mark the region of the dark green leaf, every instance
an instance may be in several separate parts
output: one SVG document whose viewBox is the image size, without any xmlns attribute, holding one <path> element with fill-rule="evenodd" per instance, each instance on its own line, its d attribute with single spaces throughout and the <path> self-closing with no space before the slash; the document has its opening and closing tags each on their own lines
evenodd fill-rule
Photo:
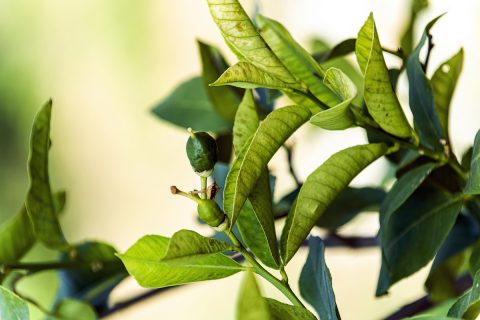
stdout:
<svg viewBox="0 0 480 320">
<path fill-rule="evenodd" d="M 325 250 L 324 245 L 321 239 L 317 237 L 311 236 L 308 241 L 309 245 L 309 254 L 306 262 L 302 270 L 299 281 L 300 293 L 305 300 L 312 305 L 321 319 L 337 320 L 335 297 L 332 286 L 332 282 L 330 272 L 326 264 L 324 254 Z"/>
<path fill-rule="evenodd" d="M 464 192 L 467 194 L 476 194 L 476 195 L 480 194 L 480 129 L 476 135 L 472 155 L 470 167 L 470 171 L 466 186 Z"/>
<path fill-rule="evenodd" d="M 63 320 L 94 320 L 98 319 L 96 314 L 90 305 L 86 303 L 79 300 L 69 299 L 64 299 L 57 304 L 54 311 L 55 318 L 48 318 L 52 320 L 54 319 Z"/>
<path fill-rule="evenodd" d="M 309 53 L 296 42 L 285 27 L 278 22 L 274 20 L 258 15 L 256 19 L 261 35 L 271 49 L 292 75 L 305 84 L 312 94 L 323 103 L 329 107 L 333 107 L 341 102 L 338 95 L 327 86 L 322 81 L 325 76 L 325 72 L 316 62 Z"/>
<path fill-rule="evenodd" d="M 26 302 L 9 290 L 2 286 L 0 286 L 0 319 L 11 320 L 29 320 L 29 312 L 28 307 Z"/>
<path fill-rule="evenodd" d="M 323 63 L 329 60 L 347 55 L 355 51 L 356 41 L 355 37 L 352 39 L 347 39 L 341 42 L 329 50 L 323 50 L 319 52 L 313 54 L 313 58 L 319 63 Z"/>
<path fill-rule="evenodd" d="M 443 151 L 443 146 L 440 140 L 445 139 L 441 127 L 436 111 L 433 93 L 432 85 L 426 75 L 420 60 L 420 53 L 427 39 L 429 31 L 434 24 L 441 16 L 428 23 L 426 28 L 418 45 L 412 53 L 407 62 L 407 74 L 409 82 L 409 105 L 414 117 L 414 122 L 420 134 L 420 141 L 429 148 L 435 151 Z"/>
<path fill-rule="evenodd" d="M 89 263 L 87 267 L 74 269 L 65 269 L 58 272 L 60 280 L 60 284 L 57 296 L 57 301 L 62 301 L 66 298 L 72 298 L 85 301 L 89 303 L 98 310 L 107 308 L 108 298 L 110 293 L 116 285 L 128 275 L 122 262 L 115 256 L 117 252 L 116 249 L 109 245 L 101 242 L 89 241 L 74 246 L 77 253 L 76 261 Z M 66 253 L 61 256 L 61 261 L 67 261 L 70 259 Z"/>
<path fill-rule="evenodd" d="M 346 75 L 340 70 L 336 68 L 331 68 L 326 71 L 324 80 L 325 85 L 338 95 L 342 100 L 339 104 L 329 109 L 319 112 L 312 117 L 310 121 L 313 124 L 328 130 L 344 130 L 354 125 L 354 117 L 350 110 L 350 104 L 357 95 L 357 89 L 354 84 L 347 75 Z"/>
<path fill-rule="evenodd" d="M 453 198 L 447 193 L 439 189 L 427 188 L 419 188 L 387 219 L 383 220 L 381 236 L 382 257 L 382 264 L 379 283 L 377 287 L 377 295 L 385 294 L 390 286 L 396 282 L 414 273 L 424 266 L 433 258 L 448 235 L 462 206 L 462 201 L 461 197 Z"/>
<path fill-rule="evenodd" d="M 364 211 L 371 210 L 375 210 L 379 207 L 386 195 L 385 191 L 381 189 L 368 187 L 358 188 L 347 187 L 342 191 L 338 195 L 327 208 L 317 221 L 316 224 L 319 227 L 331 230 L 335 230 L 347 223 L 358 214 Z"/>
<path fill-rule="evenodd" d="M 474 280 L 472 288 L 456 301 L 454 305 L 450 309 L 448 312 L 448 316 L 464 319 L 475 320 L 480 313 L 480 271 L 477 271 L 474 277 Z"/>
<path fill-rule="evenodd" d="M 346 188 L 353 178 L 360 173 L 363 169 L 388 151 L 388 146 L 385 144 L 369 144 L 356 146 L 340 151 L 332 156 L 312 173 L 308 177 L 300 191 L 296 201 L 288 215 L 286 223 L 282 233 L 281 242 L 281 252 L 282 258 L 285 264 L 292 258 L 315 224 L 328 206 L 343 189 Z"/>
<path fill-rule="evenodd" d="M 254 135 L 245 145 L 234 162 L 227 177 L 224 193 L 224 206 L 225 212 L 229 217 L 233 225 L 240 211 L 264 169 L 277 150 L 281 147 L 288 137 L 310 118 L 311 114 L 307 107 L 299 106 L 288 106 L 274 111 L 268 115 L 258 128 Z"/>
<path fill-rule="evenodd" d="M 224 39 L 234 54 L 241 60 L 249 63 L 265 73 L 270 74 L 284 83 L 290 84 L 294 84 L 295 80 L 292 76 L 267 45 L 257 31 L 243 8 L 237 0 L 208 0 L 208 5 L 213 19 L 220 30 Z"/>
<path fill-rule="evenodd" d="M 226 121 L 233 122 L 236 111 L 240 102 L 240 96 L 235 90 L 229 87 L 213 87 L 208 85 L 214 82 L 229 67 L 225 59 L 218 49 L 201 41 L 197 41 L 201 57 L 202 65 L 202 78 L 204 82 L 205 89 L 209 98 L 217 113 L 223 117 Z"/>
<path fill-rule="evenodd" d="M 64 236 L 59 223 L 56 212 L 56 205 L 54 196 L 51 191 L 49 175 L 48 160 L 49 149 L 51 144 L 50 137 L 50 122 L 51 116 L 52 102 L 50 99 L 42 108 L 38 113 L 35 118 L 30 139 L 30 151 L 28 165 L 28 170 L 30 183 L 30 187 L 25 202 L 26 209 L 34 230 L 37 240 L 43 243 L 48 248 L 65 251 L 71 248 Z"/>
<path fill-rule="evenodd" d="M 364 90 L 364 98 L 369 112 L 378 125 L 387 132 L 393 135 L 404 138 L 412 136 L 412 130 L 407 120 L 391 84 L 388 69 L 385 62 L 374 19 L 371 13 L 368 19 L 359 32 L 356 44 L 356 54 L 359 65 L 365 77 Z"/>
<path fill-rule="evenodd" d="M 191 127 L 194 131 L 204 131 L 221 132 L 231 129 L 231 123 L 225 120 L 216 112 L 214 107 L 210 101 L 205 90 L 202 77 L 195 77 L 182 83 L 152 110 L 155 115 L 164 120 L 181 127 L 187 128 Z"/>
<path fill-rule="evenodd" d="M 193 282 L 224 278 L 243 270 L 245 268 L 220 252 L 231 249 L 228 244 L 212 239 L 206 238 L 192 231 L 182 230 L 174 234 L 171 239 L 165 237 L 152 235 L 145 236 L 139 240 L 124 254 L 119 255 L 130 274 L 134 276 L 138 283 L 145 287 L 164 287 Z"/>
<path fill-rule="evenodd" d="M 463 66 L 463 48 L 458 53 L 448 60 L 441 64 L 432 77 L 431 81 L 434 95 L 434 101 L 439 121 L 443 131 L 443 133 L 448 141 L 449 135 L 449 117 L 450 103 L 459 77 Z"/>
</svg>

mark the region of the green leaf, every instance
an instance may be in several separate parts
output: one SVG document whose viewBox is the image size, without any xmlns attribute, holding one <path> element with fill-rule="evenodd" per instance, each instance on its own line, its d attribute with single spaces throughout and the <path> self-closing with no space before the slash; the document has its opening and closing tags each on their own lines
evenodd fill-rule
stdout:
<svg viewBox="0 0 480 320">
<path fill-rule="evenodd" d="M 324 255 L 325 251 L 325 248 L 322 240 L 318 237 L 311 236 L 308 241 L 309 247 L 309 253 L 305 264 L 301 272 L 299 282 L 299 286 L 301 295 L 308 303 L 312 305 L 321 319 L 327 319 L 336 320 L 337 318 L 335 297 L 332 286 L 332 281 L 329 269 L 326 264 Z"/>
<path fill-rule="evenodd" d="M 480 313 L 480 270 L 475 274 L 472 288 L 456 301 L 454 305 L 450 309 L 448 312 L 448 316 L 458 318 L 464 319 L 475 320 Z"/>
<path fill-rule="evenodd" d="M 336 68 L 329 68 L 325 74 L 325 80 L 324 78 L 325 85 L 338 95 L 342 100 L 340 103 L 329 109 L 319 112 L 312 117 L 310 121 L 313 124 L 328 130 L 344 130 L 354 125 L 354 120 L 353 115 L 350 111 L 350 104 L 357 94 L 357 89 L 351 79 L 340 70 Z"/>
<path fill-rule="evenodd" d="M 304 308 L 287 304 L 282 303 L 273 299 L 265 298 L 267 302 L 271 317 L 270 319 L 275 320 L 318 320 L 311 312 Z"/>
<path fill-rule="evenodd" d="M 444 137 L 436 111 L 433 93 L 432 85 L 424 72 L 423 67 L 420 61 L 420 54 L 427 38 L 430 29 L 441 16 L 439 16 L 428 24 L 418 45 L 407 60 L 407 74 L 409 82 L 409 105 L 414 117 L 414 122 L 420 134 L 420 142 L 432 150 L 441 152 L 443 148 L 441 141 Z"/>
<path fill-rule="evenodd" d="M 237 304 L 237 320 L 270 320 L 271 318 L 267 302 L 265 300 L 262 296 L 254 275 L 251 271 L 247 271 L 244 280 L 242 283 Z"/>
<path fill-rule="evenodd" d="M 9 290 L 2 286 L 0 286 L 0 319 L 11 320 L 29 320 L 29 312 L 28 308 L 27 303 L 15 294 Z"/>
<path fill-rule="evenodd" d="M 464 191 L 467 194 L 480 194 L 480 129 L 476 135 L 472 155 L 470 167 L 470 171 L 469 175 Z"/>
<path fill-rule="evenodd" d="M 212 16 L 227 44 L 240 60 L 250 63 L 259 69 L 272 75 L 276 78 L 285 83 L 294 84 L 295 80 L 285 67 L 270 49 L 259 34 L 243 8 L 237 0 L 208 0 L 208 5 Z"/>
<path fill-rule="evenodd" d="M 334 46 L 333 48 L 324 50 L 314 53 L 312 56 L 317 63 L 323 63 L 330 60 L 347 55 L 355 51 L 356 43 L 356 38 L 350 38 L 352 39 L 347 39 Z"/>
<path fill-rule="evenodd" d="M 463 49 L 460 49 L 460 51 L 448 60 L 441 64 L 432 77 L 431 82 L 433 90 L 434 102 L 438 116 L 439 122 L 445 136 L 448 141 L 449 133 L 448 127 L 449 125 L 449 113 L 451 100 L 459 77 L 463 66 Z"/>
<path fill-rule="evenodd" d="M 25 207 L 24 205 L 20 212 L 19 212 L 6 222 L 0 226 L 0 263 L 5 262 L 15 262 L 21 259 L 32 247 L 36 241 L 34 231 Z M 53 195 L 56 209 L 57 216 L 64 207 L 65 199 L 65 192 L 60 192 Z"/>
<path fill-rule="evenodd" d="M 429 7 L 428 0 L 411 0 L 410 13 L 410 17 L 404 32 L 401 38 L 401 47 L 405 56 L 409 56 L 413 49 L 414 43 L 414 31 L 415 23 L 419 14 L 425 9 Z"/>
<path fill-rule="evenodd" d="M 243 205 L 254 187 L 258 179 L 270 160 L 291 134 L 310 118 L 311 114 L 307 107 L 300 106 L 288 106 L 276 110 L 270 113 L 260 125 L 254 135 L 245 145 L 234 162 L 227 177 L 224 193 L 224 208 L 225 212 L 229 217 L 233 226 Z"/>
<path fill-rule="evenodd" d="M 380 221 L 381 235 L 383 230 L 382 227 L 388 223 L 391 216 L 415 191 L 435 168 L 437 167 L 437 163 L 427 163 L 409 171 L 398 179 L 389 191 L 380 208 Z"/>
<path fill-rule="evenodd" d="M 285 304 L 272 299 L 266 298 L 262 296 L 254 275 L 251 271 L 248 271 L 241 286 L 237 306 L 237 320 L 316 320 L 315 316 L 307 310 L 301 307 L 294 306 Z"/>
<path fill-rule="evenodd" d="M 64 299 L 57 304 L 54 311 L 55 317 L 49 319 L 70 320 L 96 320 L 97 316 L 95 312 L 90 305 L 86 303 L 79 300 L 69 299 Z"/>
<path fill-rule="evenodd" d="M 265 265 L 278 269 L 280 260 L 274 221 L 272 205 L 272 198 L 269 180 L 268 169 L 266 165 L 250 195 L 238 219 L 237 224 L 243 240 L 249 248 Z M 247 90 L 238 110 L 235 120 L 233 141 L 237 156 L 243 146 L 255 132 L 259 124 L 257 109 L 253 95 L 251 91 Z"/>
<path fill-rule="evenodd" d="M 426 314 L 428 315 L 421 315 L 413 317 L 404 318 L 404 320 L 458 320 L 458 318 L 447 317 L 443 316 L 434 315 L 430 315 Z"/>
<path fill-rule="evenodd" d="M 216 112 L 226 120 L 230 122 L 233 122 L 240 100 L 239 94 L 233 89 L 229 87 L 213 87 L 208 85 L 215 81 L 221 74 L 227 70 L 229 66 L 222 54 L 218 49 L 201 41 L 197 41 L 200 53 L 202 64 L 202 77 L 207 94 Z"/>
<path fill-rule="evenodd" d="M 141 286 L 156 288 L 176 285 L 193 282 L 224 278 L 243 270 L 243 267 L 220 252 L 231 249 L 228 244 L 212 239 L 206 238 L 192 231 L 182 230 L 174 234 L 171 239 L 162 236 L 150 235 L 145 236 L 139 240 L 124 254 L 119 255 L 129 272 Z"/>
<path fill-rule="evenodd" d="M 369 17 L 359 32 L 356 44 L 356 56 L 361 70 L 365 77 L 364 88 L 364 98 L 369 112 L 378 125 L 387 132 L 393 135 L 404 138 L 411 137 L 412 130 L 407 120 L 391 84 L 388 69 L 385 62 L 374 19 L 371 13 Z"/>
<path fill-rule="evenodd" d="M 297 43 L 283 25 L 274 20 L 258 15 L 255 20 L 258 23 L 259 31 L 262 37 L 274 53 L 293 76 L 305 84 L 312 94 L 328 107 L 333 107 L 341 102 L 338 96 L 326 85 L 322 81 L 325 75 L 324 71 L 317 63 L 308 52 Z"/>
<path fill-rule="evenodd" d="M 63 269 L 58 272 L 60 280 L 59 288 L 56 299 L 61 300 L 68 298 L 72 298 L 88 302 L 98 310 L 106 309 L 108 302 L 108 298 L 110 293 L 117 284 L 125 278 L 128 274 L 123 264 L 116 256 L 117 250 L 110 245 L 105 243 L 94 241 L 89 241 L 73 246 L 77 254 L 76 261 L 88 263 L 87 267 L 71 269 Z M 70 259 L 67 254 L 61 254 L 60 261 L 69 261 Z"/>
<path fill-rule="evenodd" d="M 388 151 L 388 146 L 382 143 L 376 144 L 361 145 L 348 148 L 333 155 L 312 173 L 308 177 L 302 187 L 295 203 L 289 213 L 282 233 L 281 242 L 281 252 L 282 258 L 285 264 L 291 259 L 307 236 L 317 221 L 329 205 L 342 190 L 347 187 L 351 180 L 370 164 Z"/>
<path fill-rule="evenodd" d="M 248 62 L 239 62 L 227 69 L 211 86 L 220 86 L 229 85 L 247 89 L 252 89 L 261 87 L 266 88 L 283 90 L 291 88 L 299 88 L 298 86 L 285 83 L 274 75 L 257 67 L 255 65 Z"/>
<path fill-rule="evenodd" d="M 338 195 L 331 203 L 317 221 L 316 226 L 330 230 L 335 230 L 347 223 L 358 214 L 364 211 L 371 210 L 376 210 L 380 205 L 384 199 L 386 194 L 384 190 L 370 187 L 358 188 L 348 187 L 341 191 Z"/>
<path fill-rule="evenodd" d="M 381 236 L 382 258 L 381 276 L 377 288 L 377 295 L 385 294 L 390 286 L 396 282 L 414 273 L 427 264 L 435 255 L 451 230 L 462 206 L 462 201 L 461 197 L 453 198 L 447 193 L 439 189 L 427 188 L 419 188 L 392 214 L 388 220 L 384 220 Z"/>
<path fill-rule="evenodd" d="M 160 118 L 171 123 L 184 128 L 191 128 L 196 131 L 204 131 L 221 132 L 231 129 L 231 123 L 225 120 L 217 113 L 206 92 L 201 77 L 195 77 L 182 83 L 174 90 L 162 101 L 152 109 L 153 113 Z"/>
<path fill-rule="evenodd" d="M 51 143 L 50 138 L 50 122 L 51 116 L 52 102 L 50 99 L 37 114 L 34 121 L 30 141 L 30 151 L 28 163 L 28 170 L 30 185 L 25 204 L 31 222 L 37 239 L 49 248 L 59 250 L 66 251 L 71 249 L 64 236 L 56 214 L 56 206 L 55 199 L 51 191 L 48 167 L 48 154 Z"/>
</svg>

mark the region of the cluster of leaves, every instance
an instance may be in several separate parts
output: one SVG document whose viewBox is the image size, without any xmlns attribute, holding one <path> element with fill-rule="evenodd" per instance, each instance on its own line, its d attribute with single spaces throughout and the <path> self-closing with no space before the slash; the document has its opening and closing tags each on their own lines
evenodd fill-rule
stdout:
<svg viewBox="0 0 480 320">
<path fill-rule="evenodd" d="M 242 240 L 238 245 L 220 237 L 215 242 L 190 231 L 179 231 L 171 239 L 149 236 L 141 239 L 121 257 L 130 273 L 144 286 L 157 287 L 225 277 L 248 268 L 229 258 L 230 251 L 239 251 L 257 274 L 276 284 L 256 263 L 257 258 L 263 265 L 280 271 L 285 285 L 284 269 L 308 237 L 310 252 L 300 280 L 300 294 L 316 310 L 321 319 L 339 319 L 328 270 L 324 262 L 322 240 L 308 236 L 315 226 L 334 232 L 367 208 L 378 208 L 380 226 L 378 237 L 382 260 L 376 295 L 385 295 L 391 286 L 434 261 L 425 286 L 432 300 L 438 302 L 459 298 L 447 313 L 450 318 L 475 318 L 480 311 L 477 305 L 480 300 L 476 285 L 479 280 L 480 234 L 480 131 L 473 145 L 459 161 L 453 153 L 448 129 L 450 104 L 463 64 L 463 49 L 441 64 L 430 78 L 426 72 L 430 53 L 433 47 L 431 29 L 440 17 L 433 20 L 426 26 L 418 43 L 414 45 L 413 30 L 415 19 L 429 4 L 425 1 L 413 1 L 410 19 L 398 50 L 388 50 L 382 47 L 373 15 L 369 16 L 355 39 L 347 39 L 331 49 L 320 41 L 314 42 L 318 51 L 312 54 L 303 48 L 280 23 L 258 14 L 251 20 L 237 0 L 207 0 L 211 14 L 228 46 L 240 61 L 230 66 L 218 49 L 199 41 L 203 74 L 182 84 L 153 110 L 157 116 L 177 125 L 216 133 L 222 163 L 217 164 L 213 178 L 222 187 L 219 202 L 232 228 L 226 231 Z M 334 154 L 277 204 L 272 201 L 272 185 L 267 164 L 291 135 L 307 122 L 326 130 L 342 130 L 353 127 L 363 127 L 370 143 L 347 148 Z M 287 319 L 302 304 L 285 294 L 295 306 L 283 306 L 281 315 L 276 313 L 278 302 L 261 297 L 251 275 L 248 271 L 240 296 L 238 319 Z M 348 184 L 370 164 L 383 156 L 388 159 L 396 171 L 396 181 L 387 193 L 380 186 L 373 188 L 351 188 Z M 409 122 L 396 94 L 397 80 L 405 70 L 408 78 L 410 110 L 414 125 Z M 474 287 L 462 297 L 454 281 L 469 272 L 474 279 Z M 394 55 L 401 63 L 401 68 L 388 68 L 384 53 Z M 282 95 L 295 104 L 273 109 L 274 101 Z M 286 217 L 282 233 L 278 240 L 275 230 L 275 219 Z M 343 57 L 351 53 L 355 54 L 360 72 Z M 422 59 L 421 52 L 427 46 L 427 57 Z M 247 311 L 260 310 L 254 316 Z M 249 297 L 244 291 L 255 292 Z"/>
<path fill-rule="evenodd" d="M 52 102 L 50 101 L 44 105 L 35 118 L 30 140 L 30 152 L 28 164 L 30 187 L 21 210 L 0 227 L 0 318 L 8 320 L 12 319 L 23 320 L 29 319 L 28 302 L 40 309 L 50 318 L 66 320 L 77 319 L 97 319 L 97 312 L 106 308 L 109 293 L 118 283 L 128 275 L 122 263 L 116 256 L 116 250 L 108 244 L 95 241 L 89 241 L 77 244 L 70 244 L 65 238 L 58 219 L 64 208 L 66 201 L 65 191 L 52 192 L 49 178 L 48 155 L 51 144 L 50 135 L 50 125 Z M 34 274 L 47 271 L 54 271 L 58 273 L 60 284 L 54 304 L 49 308 L 42 306 L 31 297 L 27 297 L 18 291 L 17 286 L 20 281 Z M 27 262 L 23 259 L 36 243 L 58 252 L 58 260 L 54 261 Z"/>
</svg>

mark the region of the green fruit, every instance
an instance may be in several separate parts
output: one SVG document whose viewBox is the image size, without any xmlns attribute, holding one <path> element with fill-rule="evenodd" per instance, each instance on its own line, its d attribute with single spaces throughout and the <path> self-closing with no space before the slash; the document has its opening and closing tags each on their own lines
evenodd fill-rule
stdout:
<svg viewBox="0 0 480 320">
<path fill-rule="evenodd" d="M 186 149 L 187 155 L 191 165 L 195 172 L 201 176 L 208 177 L 211 173 L 217 160 L 217 147 L 215 139 L 205 132 L 194 132 L 190 130 L 190 136 L 186 144 Z"/>
<path fill-rule="evenodd" d="M 197 211 L 200 219 L 212 227 L 218 227 L 222 223 L 223 223 L 225 219 L 225 215 L 214 200 L 208 199 L 200 199 L 196 202 L 198 202 Z"/>
</svg>

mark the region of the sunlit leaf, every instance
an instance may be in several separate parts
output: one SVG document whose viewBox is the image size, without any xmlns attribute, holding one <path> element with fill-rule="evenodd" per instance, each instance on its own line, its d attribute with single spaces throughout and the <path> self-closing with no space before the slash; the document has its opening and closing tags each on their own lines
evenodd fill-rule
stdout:
<svg viewBox="0 0 480 320">
<path fill-rule="evenodd" d="M 325 76 L 325 72 L 317 63 L 308 52 L 297 43 L 283 25 L 274 20 L 258 15 L 256 19 L 259 29 L 261 35 L 271 49 L 292 75 L 305 84 L 312 94 L 326 106 L 332 107 L 341 102 L 338 95 L 327 86 L 322 81 Z"/>
<path fill-rule="evenodd" d="M 456 301 L 454 305 L 450 309 L 448 312 L 448 316 L 458 318 L 471 320 L 475 320 L 480 313 L 480 270 L 475 274 L 472 288 Z"/>
<path fill-rule="evenodd" d="M 427 77 L 420 61 L 420 53 L 427 39 L 429 31 L 434 24 L 441 16 L 428 23 L 426 28 L 418 45 L 407 60 L 407 74 L 409 82 L 409 102 L 410 108 L 413 114 L 415 125 L 420 134 L 420 141 L 429 148 L 436 151 L 442 151 L 443 147 L 441 140 L 445 138 L 436 112 L 432 86 L 431 82 Z"/>
<path fill-rule="evenodd" d="M 472 155 L 470 167 L 470 171 L 467 182 L 464 192 L 467 194 L 480 194 L 480 129 L 476 135 Z"/>
<path fill-rule="evenodd" d="M 369 17 L 359 32 L 356 44 L 356 55 L 360 68 L 365 76 L 364 89 L 364 98 L 369 112 L 375 121 L 387 132 L 393 135 L 404 138 L 412 136 L 412 130 L 407 120 L 396 95 L 392 87 L 387 67 L 385 62 L 374 19 L 371 13 Z"/>
<path fill-rule="evenodd" d="M 340 70 L 336 68 L 329 68 L 325 74 L 325 80 L 324 78 L 325 85 L 338 95 L 342 101 L 338 104 L 331 108 L 317 113 L 311 118 L 310 122 L 324 129 L 331 130 L 341 130 L 346 129 L 354 125 L 354 119 L 353 115 L 350 111 L 350 104 L 357 94 L 357 89 L 352 81 Z"/>
<path fill-rule="evenodd" d="M 272 75 L 276 78 L 285 83 L 294 84 L 295 80 L 293 77 L 270 49 L 260 35 L 243 8 L 237 0 L 208 0 L 208 5 L 213 19 L 220 30 L 227 44 L 240 60 L 250 63 L 259 69 Z"/>
<path fill-rule="evenodd" d="M 317 221 L 329 205 L 344 188 L 346 188 L 353 178 L 359 174 L 363 169 L 388 151 L 388 146 L 385 144 L 377 144 L 361 145 L 348 148 L 337 153 L 332 156 L 313 172 L 307 178 L 300 191 L 295 203 L 289 213 L 282 233 L 281 242 L 281 252 L 282 258 L 285 264 L 291 259 L 307 236 Z"/>
<path fill-rule="evenodd" d="M 225 120 L 233 122 L 237 108 L 240 102 L 240 94 L 230 87 L 213 87 L 208 85 L 217 79 L 229 66 L 225 60 L 225 59 L 218 49 L 201 41 L 197 41 L 200 53 L 202 64 L 202 77 L 207 94 L 216 112 L 222 116 Z"/>
<path fill-rule="evenodd" d="M 28 165 L 28 170 L 30 185 L 25 203 L 26 209 L 35 233 L 36 239 L 49 248 L 66 251 L 70 249 L 70 245 L 66 241 L 57 216 L 55 199 L 52 193 L 50 185 L 48 162 L 48 154 L 51 143 L 50 138 L 50 122 L 51 116 L 52 102 L 50 99 L 37 114 L 35 118 L 30 139 L 30 151 Z"/>
<path fill-rule="evenodd" d="M 195 77 L 182 83 L 176 88 L 162 101 L 151 110 L 155 115 L 164 120 L 184 128 L 191 128 L 196 131 L 204 131 L 221 132 L 231 128 L 231 124 L 220 116 L 216 111 L 207 94 L 201 77 Z"/>
<path fill-rule="evenodd" d="M 432 77 L 431 82 L 433 90 L 435 107 L 438 115 L 438 118 L 444 134 L 448 140 L 449 134 L 449 114 L 451 101 L 455 88 L 463 66 L 463 49 L 460 49 L 460 51 L 448 60 L 442 63 L 438 69 L 437 69 Z"/>
<path fill-rule="evenodd" d="M 377 295 L 385 294 L 390 286 L 396 282 L 414 273 L 427 264 L 435 255 L 448 235 L 462 206 L 462 201 L 460 197 L 453 198 L 447 193 L 439 189 L 427 188 L 419 188 L 415 192 L 382 224 L 381 243 L 383 257 L 379 282 L 377 288 Z"/>
<path fill-rule="evenodd" d="M 98 319 L 97 315 L 90 305 L 86 303 L 79 300 L 71 299 L 64 299 L 57 304 L 53 312 L 55 315 L 55 317 L 48 318 L 51 320 L 55 319 L 62 320 L 94 320 Z"/>
<path fill-rule="evenodd" d="M 29 320 L 29 312 L 28 308 L 27 303 L 15 294 L 9 290 L 2 286 L 0 286 L 0 319 L 11 320 Z"/>
<path fill-rule="evenodd" d="M 118 255 L 125 265 L 128 271 L 142 287 L 164 287 L 193 282 L 224 278 L 243 270 L 243 267 L 229 257 L 225 256 L 220 252 L 232 249 L 228 244 L 212 239 L 203 237 L 193 231 L 181 230 L 174 234 L 171 239 L 162 236 L 150 235 L 145 236 L 139 240 L 123 254 Z"/>
<path fill-rule="evenodd" d="M 321 239 L 317 237 L 311 236 L 308 241 L 309 247 L 309 252 L 307 260 L 301 272 L 299 283 L 300 292 L 305 301 L 312 305 L 321 319 L 329 319 L 336 320 L 337 318 L 335 297 L 332 286 L 332 281 L 329 269 L 326 264 L 324 255 L 325 251 L 324 245 Z"/>
<path fill-rule="evenodd" d="M 252 191 L 237 220 L 237 224 L 243 240 L 249 249 L 266 265 L 273 268 L 278 268 L 280 261 L 272 207 L 272 196 L 269 179 L 268 169 L 266 165 Z M 247 90 L 237 112 L 234 125 L 234 143 L 237 156 L 242 147 L 255 132 L 259 124 L 257 109 L 253 95 L 251 91 Z"/>
<path fill-rule="evenodd" d="M 276 152 L 280 148 L 290 135 L 309 119 L 311 114 L 307 107 L 300 106 L 288 106 L 274 111 L 268 115 L 258 128 L 254 135 L 245 145 L 234 162 L 227 177 L 224 193 L 224 210 L 234 224 L 239 213 L 265 167 Z"/>
</svg>

